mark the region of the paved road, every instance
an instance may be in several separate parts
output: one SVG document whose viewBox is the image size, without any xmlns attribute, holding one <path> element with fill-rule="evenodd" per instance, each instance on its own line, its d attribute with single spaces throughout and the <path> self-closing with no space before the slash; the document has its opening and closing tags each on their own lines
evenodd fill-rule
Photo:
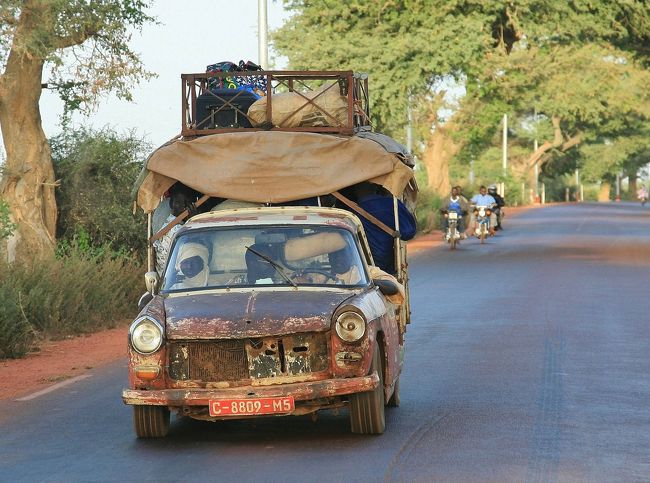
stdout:
<svg viewBox="0 0 650 483">
<path fill-rule="evenodd" d="M 322 414 L 315 423 L 309 417 L 211 423 L 183 420 L 174 422 L 169 438 L 159 441 L 138 441 L 133 436 L 130 411 L 118 398 L 125 381 L 125 363 L 115 364 L 78 383 L 27 402 L 0 403 L 0 481 L 552 481 L 650 481 L 650 306 L 648 299 L 650 272 L 650 210 L 630 204 L 552 206 L 533 210 L 505 221 L 503 234 L 482 247 L 474 240 L 465 241 L 456 253 L 442 247 L 412 257 L 413 320 L 407 339 L 406 366 L 402 381 L 402 407 L 387 411 L 387 432 L 378 438 L 349 435 L 347 414 Z"/>
</svg>

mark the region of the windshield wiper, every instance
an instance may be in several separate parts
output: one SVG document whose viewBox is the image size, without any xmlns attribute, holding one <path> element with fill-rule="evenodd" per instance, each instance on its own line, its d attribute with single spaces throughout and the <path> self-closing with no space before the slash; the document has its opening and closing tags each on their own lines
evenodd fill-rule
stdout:
<svg viewBox="0 0 650 483">
<path fill-rule="evenodd" d="M 297 284 L 285 273 L 280 265 L 276 262 L 267 256 L 257 251 L 249 246 L 246 246 L 246 249 L 250 251 L 256 255 L 270 263 L 273 267 L 282 277 L 286 281 L 292 286 L 297 288 Z"/>
</svg>

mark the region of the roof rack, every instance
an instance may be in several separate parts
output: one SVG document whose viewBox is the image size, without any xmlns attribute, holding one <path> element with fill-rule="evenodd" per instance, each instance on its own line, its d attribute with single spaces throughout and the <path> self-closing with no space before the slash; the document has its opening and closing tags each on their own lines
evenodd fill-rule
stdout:
<svg viewBox="0 0 650 483">
<path fill-rule="evenodd" d="M 349 135 L 359 131 L 371 131 L 368 88 L 368 75 L 349 71 L 235 71 L 182 74 L 182 121 L 181 136 L 191 137 L 228 132 L 262 130 L 327 133 Z M 257 104 L 249 111 L 255 100 Z"/>
</svg>

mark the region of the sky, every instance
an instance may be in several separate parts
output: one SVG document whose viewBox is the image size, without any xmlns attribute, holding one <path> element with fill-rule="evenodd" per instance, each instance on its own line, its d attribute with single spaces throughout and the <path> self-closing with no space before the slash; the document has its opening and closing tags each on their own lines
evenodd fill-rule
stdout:
<svg viewBox="0 0 650 483">
<path fill-rule="evenodd" d="M 133 102 L 121 101 L 113 96 L 101 99 L 97 110 L 88 117 L 78 116 L 73 117 L 74 123 L 100 128 L 109 126 L 119 132 L 127 132 L 132 130 L 155 146 L 159 146 L 179 133 L 181 128 L 181 73 L 205 72 L 206 65 L 226 60 L 237 62 L 241 59 L 259 63 L 258 57 L 257 0 L 193 0 L 189 2 L 178 0 L 156 0 L 148 13 L 157 18 L 160 25 L 151 24 L 144 27 L 141 33 L 134 32 L 131 44 L 132 49 L 141 55 L 145 68 L 159 76 L 143 83 L 132 90 Z M 62 104 L 54 92 L 43 90 L 40 106 L 44 131 L 48 138 L 60 133 L 59 119 L 62 112 Z M 269 31 L 279 27 L 288 16 L 280 0 L 267 0 L 267 11 Z M 285 68 L 280 58 L 274 68 Z M 275 61 L 272 50 L 269 55 L 270 62 Z"/>
</svg>

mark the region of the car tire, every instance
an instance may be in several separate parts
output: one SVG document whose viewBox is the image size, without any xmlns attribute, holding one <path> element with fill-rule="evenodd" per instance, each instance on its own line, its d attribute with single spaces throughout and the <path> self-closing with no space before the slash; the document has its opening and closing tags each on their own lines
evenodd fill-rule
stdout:
<svg viewBox="0 0 650 483">
<path fill-rule="evenodd" d="M 356 434 L 382 434 L 385 429 L 385 403 L 382 366 L 379 347 L 375 344 L 372 362 L 369 373 L 377 372 L 379 376 L 379 384 L 374 390 L 351 395 L 349 400 L 350 404 L 350 411 L 351 431 Z"/>
<path fill-rule="evenodd" d="M 160 438 L 164 437 L 168 434 L 170 423 L 170 412 L 168 408 L 163 406 L 151 406 L 135 405 L 133 408 L 133 417 L 135 431 L 138 438 Z"/>
<path fill-rule="evenodd" d="M 389 400 L 387 404 L 388 407 L 399 407 L 400 403 L 400 378 L 399 375 L 396 381 L 395 381 L 393 394 L 392 395 Z"/>
</svg>

